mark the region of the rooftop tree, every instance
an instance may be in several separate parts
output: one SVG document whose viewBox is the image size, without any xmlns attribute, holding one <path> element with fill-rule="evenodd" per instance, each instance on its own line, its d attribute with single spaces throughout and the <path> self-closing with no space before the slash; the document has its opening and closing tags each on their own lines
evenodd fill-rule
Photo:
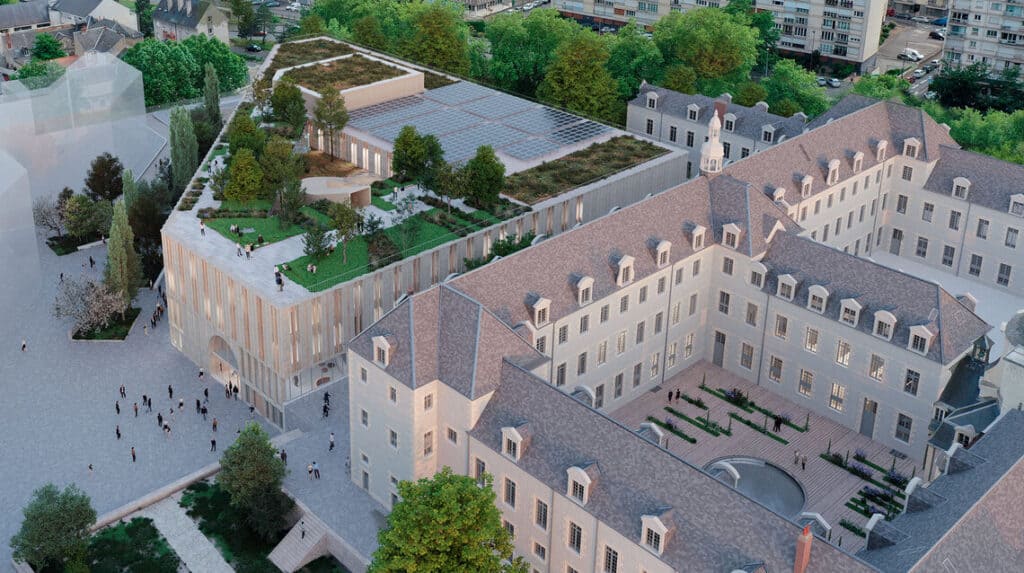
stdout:
<svg viewBox="0 0 1024 573">
<path fill-rule="evenodd" d="M 296 84 L 289 79 L 284 79 L 274 86 L 270 100 L 274 118 L 289 125 L 295 133 L 300 133 L 306 123 L 307 115 L 305 101 L 300 90 Z"/>
<path fill-rule="evenodd" d="M 31 500 L 23 510 L 24 519 L 18 532 L 10 541 L 15 559 L 26 561 L 36 569 L 55 568 L 63 570 L 65 566 L 82 567 L 85 561 L 89 531 L 97 516 L 90 499 L 83 491 L 73 484 L 61 490 L 51 482 L 33 492 Z"/>
<path fill-rule="evenodd" d="M 227 139 L 229 143 L 230 150 L 233 155 L 244 149 L 249 149 L 256 155 L 261 154 L 265 145 L 266 137 L 266 132 L 259 128 L 256 123 L 248 113 L 242 113 L 240 112 L 235 114 L 227 129 Z"/>
<path fill-rule="evenodd" d="M 343 130 L 349 119 L 344 99 L 337 91 L 330 90 L 317 101 L 314 111 L 313 122 L 317 129 L 323 131 L 328 143 L 328 151 L 332 160 L 336 158 L 335 149 L 335 136 Z"/>
<path fill-rule="evenodd" d="M 32 58 L 40 60 L 49 60 L 64 57 L 67 55 L 60 41 L 50 34 L 44 33 L 40 33 L 35 38 L 32 50 Z"/>
<path fill-rule="evenodd" d="M 220 84 L 216 69 L 212 63 L 207 63 L 204 68 L 204 109 L 207 121 L 218 128 L 222 123 L 222 119 L 220 109 Z"/>
<path fill-rule="evenodd" d="M 360 213 L 347 204 L 336 203 L 332 203 L 329 209 L 329 215 L 337 232 L 337 236 L 341 242 L 342 246 L 343 265 L 347 263 L 347 244 L 357 233 L 362 223 L 362 219 Z"/>
<path fill-rule="evenodd" d="M 251 149 L 243 148 L 233 156 L 229 172 L 229 180 L 224 193 L 226 198 L 235 201 L 244 203 L 256 199 L 261 193 L 263 186 L 262 178 L 263 178 L 262 170 Z"/>
<path fill-rule="evenodd" d="M 497 201 L 500 193 L 504 188 L 505 180 L 505 166 L 497 157 L 492 146 L 485 145 L 478 148 L 474 157 L 469 160 L 464 168 L 467 193 L 480 205 L 490 205 Z"/>
<path fill-rule="evenodd" d="M 175 192 L 181 191 L 187 186 L 198 166 L 198 144 L 189 112 L 184 107 L 175 107 L 170 113 L 169 136 L 172 176 L 173 183 L 172 188 Z"/>
</svg>

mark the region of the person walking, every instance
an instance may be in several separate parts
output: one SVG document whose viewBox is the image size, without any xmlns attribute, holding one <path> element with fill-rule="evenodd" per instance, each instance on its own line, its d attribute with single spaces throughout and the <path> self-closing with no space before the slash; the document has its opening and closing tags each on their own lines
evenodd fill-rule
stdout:
<svg viewBox="0 0 1024 573">
<path fill-rule="evenodd" d="M 212 423 L 212 430 L 213 432 L 217 432 L 218 425 L 218 421 L 216 417 L 214 417 Z"/>
<path fill-rule="evenodd" d="M 300 535 L 301 533 L 300 539 L 304 539 L 306 534 L 306 532 L 304 524 L 304 520 L 300 521 Z"/>
<path fill-rule="evenodd" d="M 204 221 L 200 219 L 199 224 L 201 236 L 205 236 L 205 225 Z"/>
<path fill-rule="evenodd" d="M 184 399 L 183 398 L 179 398 L 179 401 L 178 410 L 181 411 L 183 410 L 184 403 Z"/>
<path fill-rule="evenodd" d="M 207 419 L 208 410 L 206 406 L 204 404 L 201 409 L 201 414 L 204 421 L 208 420 Z"/>
<path fill-rule="evenodd" d="M 120 413 L 119 401 L 115 401 L 115 409 L 117 414 L 119 415 Z"/>
<path fill-rule="evenodd" d="M 197 414 L 201 413 L 201 403 L 198 397 L 195 401 L 195 409 Z"/>
<path fill-rule="evenodd" d="M 132 463 L 135 463 L 136 461 L 136 451 L 133 445 L 131 448 L 131 453 Z"/>
<path fill-rule="evenodd" d="M 167 439 L 171 438 L 170 437 L 171 432 L 171 428 L 169 424 L 165 423 L 163 427 L 163 430 Z"/>
<path fill-rule="evenodd" d="M 119 426 L 120 425 L 116 425 L 115 430 L 115 432 L 117 440 L 120 440 L 121 438 L 121 432 Z"/>
<path fill-rule="evenodd" d="M 200 368 L 199 370 L 198 377 L 201 381 L 204 377 L 205 373 L 203 368 Z"/>
<path fill-rule="evenodd" d="M 122 384 L 119 388 L 119 393 L 121 397 L 121 398 L 125 399 L 127 398 L 126 393 L 126 389 L 125 385 Z"/>
<path fill-rule="evenodd" d="M 215 438 L 211 438 L 210 443 L 211 443 L 211 447 L 210 451 L 212 452 L 216 452 L 217 450 L 217 443 Z"/>
<path fill-rule="evenodd" d="M 162 427 L 163 423 L 163 418 L 162 413 L 158 412 L 157 419 L 158 423 L 158 427 Z"/>
<path fill-rule="evenodd" d="M 307 465 L 308 480 L 312 480 L 313 478 L 313 466 L 311 463 Z"/>
<path fill-rule="evenodd" d="M 314 475 L 314 478 L 318 480 L 321 478 L 318 464 L 315 460 L 312 464 L 313 471 Z"/>
<path fill-rule="evenodd" d="M 801 466 L 802 470 L 806 470 L 807 457 L 805 453 L 804 455 L 801 455 Z"/>
<path fill-rule="evenodd" d="M 280 453 L 280 458 L 285 466 L 287 466 L 287 454 L 286 452 L 283 448 Z"/>
<path fill-rule="evenodd" d="M 134 414 L 136 418 L 138 417 L 139 407 L 137 402 L 136 401 L 133 405 Z"/>
<path fill-rule="evenodd" d="M 92 477 L 93 475 L 94 469 L 93 464 L 90 463 L 88 466 L 89 476 Z"/>
<path fill-rule="evenodd" d="M 149 334 L 149 325 L 144 325 L 144 335 L 148 336 Z"/>
<path fill-rule="evenodd" d="M 240 242 L 236 242 L 236 256 L 241 258 L 242 254 L 242 248 Z"/>
<path fill-rule="evenodd" d="M 204 388 L 204 399 L 208 399 L 209 397 L 209 390 L 208 388 Z"/>
<path fill-rule="evenodd" d="M 21 351 L 24 352 L 27 350 L 27 341 L 23 339 L 21 345 Z"/>
<path fill-rule="evenodd" d="M 335 433 L 331 431 L 329 438 L 329 451 L 333 451 L 335 448 Z"/>
<path fill-rule="evenodd" d="M 94 268 L 95 266 L 95 262 L 94 258 L 90 255 L 88 259 L 89 261 L 90 268 Z"/>
<path fill-rule="evenodd" d="M 673 396 L 673 392 L 670 390 L 668 393 L 668 403 L 671 404 L 672 402 Z"/>
<path fill-rule="evenodd" d="M 173 389 L 171 385 L 168 385 L 168 395 L 169 399 L 173 399 Z"/>
<path fill-rule="evenodd" d="M 794 465 L 798 465 L 800 460 L 800 451 L 796 449 L 794 456 Z"/>
<path fill-rule="evenodd" d="M 328 405 L 329 407 L 330 403 L 330 394 L 329 392 L 325 392 L 323 399 L 324 404 Z"/>
<path fill-rule="evenodd" d="M 675 393 L 675 397 L 676 401 L 680 400 L 681 396 L 681 392 L 680 389 L 676 389 Z"/>
<path fill-rule="evenodd" d="M 151 397 L 145 400 L 147 407 L 147 412 L 150 413 L 152 412 L 152 399 Z"/>
</svg>

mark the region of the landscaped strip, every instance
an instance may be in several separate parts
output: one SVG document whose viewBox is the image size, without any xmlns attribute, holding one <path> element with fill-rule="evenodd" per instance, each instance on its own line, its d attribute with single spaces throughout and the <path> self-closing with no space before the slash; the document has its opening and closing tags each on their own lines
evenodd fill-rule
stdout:
<svg viewBox="0 0 1024 573">
<path fill-rule="evenodd" d="M 818 455 L 821 458 L 874 485 L 881 488 L 892 490 L 895 497 L 905 499 L 906 496 L 902 491 L 894 490 L 892 485 L 885 484 L 871 477 L 866 477 L 860 474 L 849 466 L 844 463 L 840 454 L 836 453 L 830 454 L 823 453 Z"/>
<path fill-rule="evenodd" d="M 728 416 L 744 424 L 758 432 L 771 438 L 785 445 L 788 445 L 789 441 L 753 422 L 731 411 Z"/>
<path fill-rule="evenodd" d="M 349 57 L 328 62 L 296 68 L 285 72 L 284 76 L 292 80 L 297 84 L 308 88 L 318 93 L 322 94 L 332 90 L 342 90 L 374 83 L 406 74 L 405 70 L 356 54 Z"/>
<path fill-rule="evenodd" d="M 708 410 L 708 408 L 704 401 L 698 398 L 695 399 L 684 393 L 682 393 L 680 397 L 685 401 L 690 404 L 700 409 Z"/>
<path fill-rule="evenodd" d="M 859 537 L 866 538 L 866 532 L 860 527 L 849 521 L 850 520 L 842 519 L 840 521 L 840 526 L 848 530 Z"/>
<path fill-rule="evenodd" d="M 292 42 L 279 45 L 272 61 L 266 70 L 265 77 L 272 78 L 275 72 L 280 69 L 342 55 L 350 54 L 354 51 L 347 45 L 339 42 L 318 39 L 306 42 Z"/>
<path fill-rule="evenodd" d="M 140 313 L 142 309 L 135 307 L 130 307 L 125 311 L 124 316 L 119 318 L 115 315 L 114 319 L 105 327 L 100 328 L 84 334 L 76 332 L 72 338 L 76 340 L 124 340 L 128 335 L 134 321 Z"/>
<path fill-rule="evenodd" d="M 692 444 L 697 443 L 697 440 L 674 427 L 652 416 L 648 416 L 646 420 L 660 427 L 667 430 L 682 439 Z"/>
<path fill-rule="evenodd" d="M 757 411 L 762 413 L 772 418 L 778 416 L 781 418 L 782 424 L 800 432 L 806 432 L 808 429 L 807 425 L 803 426 L 796 425 L 786 415 L 777 414 L 771 410 L 757 405 L 751 402 L 751 406 Z"/>
<path fill-rule="evenodd" d="M 371 204 L 376 207 L 386 211 L 392 211 L 396 210 L 396 206 L 392 203 L 376 195 L 371 195 Z"/>
<path fill-rule="evenodd" d="M 733 402 L 725 396 L 725 392 L 719 389 L 714 389 L 704 385 L 699 387 L 706 392 L 715 396 L 733 406 L 741 409 L 749 413 L 755 413 L 755 408 L 748 406 L 742 406 Z"/>
<path fill-rule="evenodd" d="M 675 416 L 682 419 L 687 422 L 716 437 L 723 434 L 731 436 L 731 430 L 722 427 L 718 424 L 704 419 L 695 419 L 671 407 L 666 406 L 664 409 Z"/>
</svg>

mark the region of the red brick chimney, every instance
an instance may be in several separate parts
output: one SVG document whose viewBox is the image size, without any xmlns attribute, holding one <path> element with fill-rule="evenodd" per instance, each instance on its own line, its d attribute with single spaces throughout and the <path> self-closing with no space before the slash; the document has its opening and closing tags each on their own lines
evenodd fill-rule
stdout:
<svg viewBox="0 0 1024 573">
<path fill-rule="evenodd" d="M 794 563 L 794 573 L 806 573 L 809 564 L 811 548 L 813 537 L 810 531 L 810 525 L 804 527 L 802 534 L 798 535 L 796 546 L 796 553 Z"/>
<path fill-rule="evenodd" d="M 727 104 L 725 101 L 717 100 L 714 103 L 714 108 L 718 115 L 720 119 L 724 120 L 724 117 L 727 112 Z"/>
</svg>

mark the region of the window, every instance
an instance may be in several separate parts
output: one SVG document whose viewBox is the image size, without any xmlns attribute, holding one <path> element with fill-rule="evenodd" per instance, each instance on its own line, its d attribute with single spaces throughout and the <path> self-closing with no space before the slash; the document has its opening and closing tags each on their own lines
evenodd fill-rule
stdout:
<svg viewBox="0 0 1024 573">
<path fill-rule="evenodd" d="M 653 119 L 647 119 L 646 122 L 645 129 L 645 133 L 648 135 L 652 135 L 654 130 L 654 123 Z"/>
<path fill-rule="evenodd" d="M 1012 269 L 1010 265 L 1004 263 L 1000 263 L 997 279 L 997 284 L 1001 286 L 1008 286 L 1009 281 Z"/>
<path fill-rule="evenodd" d="M 899 195 L 897 201 L 896 211 L 899 213 L 904 214 L 906 213 L 908 201 L 908 197 L 904 195 Z"/>
<path fill-rule="evenodd" d="M 688 316 L 692 316 L 696 313 L 697 309 L 698 301 L 698 295 L 699 294 L 695 293 L 690 296 L 689 303 L 688 312 Z"/>
<path fill-rule="evenodd" d="M 433 431 L 429 431 L 424 433 L 423 440 L 423 453 L 424 457 L 430 456 L 433 452 Z"/>
<path fill-rule="evenodd" d="M 676 285 L 677 285 L 681 284 L 684 276 L 684 269 L 682 268 L 677 268 L 675 272 L 675 277 L 674 281 Z"/>
<path fill-rule="evenodd" d="M 648 290 L 646 285 L 640 288 L 638 295 L 638 304 L 642 304 L 647 301 L 647 296 Z"/>
<path fill-rule="evenodd" d="M 746 315 L 746 323 L 751 326 L 756 327 L 759 310 L 759 308 L 756 304 L 748 302 L 747 306 Z"/>
<path fill-rule="evenodd" d="M 1017 241 L 1019 233 L 1018 229 L 1012 228 L 1008 228 L 1006 232 L 1005 241 L 1004 243 L 1006 247 L 1015 248 L 1017 244 Z"/>
<path fill-rule="evenodd" d="M 589 315 L 583 315 L 580 319 L 579 331 L 581 334 L 586 333 L 589 329 Z"/>
<path fill-rule="evenodd" d="M 750 154 L 750 149 L 745 147 L 741 148 L 741 158 L 745 158 L 749 156 Z"/>
<path fill-rule="evenodd" d="M 558 343 L 563 344 L 567 342 L 568 338 L 568 325 L 564 325 L 559 327 L 558 334 Z"/>
<path fill-rule="evenodd" d="M 628 295 L 625 295 L 620 298 L 620 313 L 624 313 L 628 311 L 629 303 L 629 299 Z"/>
<path fill-rule="evenodd" d="M 923 237 L 918 237 L 915 253 L 917 257 L 923 258 L 927 258 L 928 244 L 929 242 L 927 238 Z"/>
<path fill-rule="evenodd" d="M 535 524 L 543 530 L 546 530 L 548 526 L 548 505 L 544 502 L 538 499 L 535 503 Z"/>
<path fill-rule="evenodd" d="M 502 524 L 504 528 L 509 534 L 509 535 L 513 540 L 515 537 L 515 528 L 513 524 L 503 519 Z"/>
<path fill-rule="evenodd" d="M 654 324 L 654 331 L 656 335 L 661 332 L 663 325 L 663 314 L 664 313 L 660 312 L 655 315 Z"/>
<path fill-rule="evenodd" d="M 398 437 L 397 433 L 393 430 L 389 430 L 389 443 L 392 447 L 397 448 L 398 446 Z"/>
<path fill-rule="evenodd" d="M 397 401 L 397 389 L 394 387 L 389 387 L 389 399 L 392 403 L 396 403 Z"/>
<path fill-rule="evenodd" d="M 891 337 L 892 329 L 892 325 L 885 321 L 881 320 L 877 320 L 876 325 L 875 333 L 876 335 L 887 339 Z"/>
<path fill-rule="evenodd" d="M 761 288 L 763 285 L 763 274 L 757 271 L 751 271 L 750 282 L 754 287 Z"/>
<path fill-rule="evenodd" d="M 368 427 L 369 423 L 369 416 L 368 412 L 364 409 L 362 410 L 361 411 L 361 422 L 362 426 L 367 427 Z"/>
<path fill-rule="evenodd" d="M 728 142 L 722 142 L 723 150 L 723 154 L 724 158 L 729 158 L 730 156 L 731 148 L 731 144 Z"/>
<path fill-rule="evenodd" d="M 945 266 L 952 267 L 954 262 L 955 254 L 955 247 L 948 245 L 944 245 L 941 264 Z"/>
<path fill-rule="evenodd" d="M 518 459 L 518 442 L 514 439 L 508 436 L 505 440 L 505 454 L 509 457 L 514 459 Z"/>
<path fill-rule="evenodd" d="M 734 259 L 727 257 L 723 257 L 723 263 L 722 272 L 727 275 L 732 275 L 734 266 Z"/>
<path fill-rule="evenodd" d="M 433 405 L 433 394 L 428 394 L 424 396 L 424 410 L 428 410 L 432 409 Z"/>
<path fill-rule="evenodd" d="M 922 220 L 927 222 L 931 222 L 933 218 L 934 210 L 934 204 L 925 202 L 923 205 Z"/>
<path fill-rule="evenodd" d="M 1024 216 L 1024 201 L 1012 201 L 1011 206 L 1010 213 L 1017 216 Z"/>
<path fill-rule="evenodd" d="M 582 305 L 587 304 L 591 302 L 592 294 L 592 287 L 585 287 L 580 289 L 579 296 L 579 303 Z"/>
<path fill-rule="evenodd" d="M 762 141 L 767 143 L 771 143 L 773 138 L 773 132 L 769 130 L 763 130 L 762 135 Z"/>
<path fill-rule="evenodd" d="M 689 147 L 693 147 L 694 145 L 694 132 L 692 131 L 687 131 L 686 136 L 686 146 Z"/>
<path fill-rule="evenodd" d="M 725 231 L 724 236 L 724 241 L 726 245 L 730 247 L 735 248 L 737 244 L 737 235 L 734 233 L 729 231 Z"/>
<path fill-rule="evenodd" d="M 688 358 L 693 355 L 694 344 L 694 340 L 695 334 L 691 333 L 686 336 L 684 347 L 684 358 Z"/>
<path fill-rule="evenodd" d="M 908 181 L 912 180 L 913 172 L 913 168 L 909 166 L 904 166 L 902 170 L 902 174 L 901 175 L 902 179 Z"/>
<path fill-rule="evenodd" d="M 857 321 L 858 315 L 856 310 L 852 308 L 848 307 L 844 307 L 842 311 L 841 319 L 844 323 L 855 326 Z"/>
<path fill-rule="evenodd" d="M 548 309 L 546 308 L 540 308 L 535 310 L 535 324 L 540 325 L 547 323 Z"/>
<path fill-rule="evenodd" d="M 452 428 L 447 428 L 447 438 L 452 444 L 457 444 L 458 440 L 458 436 L 457 431 Z"/>
<path fill-rule="evenodd" d="M 609 305 L 606 304 L 601 307 L 600 314 L 600 322 L 603 323 L 607 322 L 609 318 Z"/>
<path fill-rule="evenodd" d="M 650 95 L 647 98 L 647 107 L 651 109 L 655 109 L 656 108 L 657 98 Z"/>
<path fill-rule="evenodd" d="M 588 353 L 584 352 L 578 355 L 578 362 L 577 375 L 583 375 L 586 373 L 587 363 L 587 354 Z"/>
<path fill-rule="evenodd" d="M 769 365 L 769 379 L 775 382 L 780 382 L 782 377 L 783 365 L 783 359 L 772 355 Z"/>
<path fill-rule="evenodd" d="M 807 370 L 802 369 L 799 382 L 798 390 L 801 395 L 810 397 L 812 393 L 814 374 Z"/>
<path fill-rule="evenodd" d="M 621 354 L 625 351 L 626 347 L 626 338 L 627 332 L 624 330 L 617 335 L 616 342 L 616 353 Z"/>
<path fill-rule="evenodd" d="M 556 386 L 559 387 L 564 386 L 566 382 L 566 363 L 562 363 L 557 366 L 556 371 Z"/>
<path fill-rule="evenodd" d="M 823 312 L 824 308 L 824 298 L 819 295 L 813 294 L 810 296 L 809 305 L 810 309 L 815 311 L 819 313 Z"/>
<path fill-rule="evenodd" d="M 787 317 L 781 315 L 777 315 L 776 319 L 775 332 L 775 336 L 776 336 L 782 339 L 786 339 L 788 331 L 788 321 Z"/>
<path fill-rule="evenodd" d="M 652 354 L 650 360 L 650 377 L 654 378 L 658 376 L 660 372 L 660 352 L 655 352 L 657 353 Z"/>
<path fill-rule="evenodd" d="M 950 212 L 949 225 L 949 229 L 954 230 L 954 231 L 959 230 L 960 222 L 963 214 L 955 210 Z"/>
<path fill-rule="evenodd" d="M 676 126 L 670 126 L 669 135 L 669 141 L 674 143 L 677 142 L 677 131 L 678 131 Z"/>
<path fill-rule="evenodd" d="M 724 129 L 727 131 L 733 131 L 734 127 L 734 120 L 732 119 L 726 119 L 724 122 Z"/>
<path fill-rule="evenodd" d="M 843 404 L 845 396 L 845 387 L 837 383 L 833 383 L 829 403 L 830 408 L 840 412 L 843 412 Z"/>
<path fill-rule="evenodd" d="M 688 109 L 688 114 L 687 116 L 689 121 L 696 121 L 698 116 L 698 111 L 695 109 L 690 108 L 692 109 Z"/>
<path fill-rule="evenodd" d="M 983 258 L 981 255 L 972 254 L 969 269 L 969 274 L 973 276 L 980 276 L 982 266 Z"/>
<path fill-rule="evenodd" d="M 571 495 L 576 499 L 581 502 L 585 499 L 585 486 L 576 480 L 572 480 Z"/>
<path fill-rule="evenodd" d="M 786 283 L 780 282 L 778 286 L 778 292 L 780 297 L 790 300 L 792 300 L 793 296 L 793 285 Z"/>
<path fill-rule="evenodd" d="M 645 335 L 645 321 L 642 321 L 637 324 L 636 330 L 635 343 L 639 344 L 643 343 Z"/>
<path fill-rule="evenodd" d="M 909 369 L 906 372 L 904 386 L 904 392 L 915 396 L 917 395 L 920 378 L 920 374 L 916 371 Z"/>
<path fill-rule="evenodd" d="M 542 561 L 546 560 L 546 548 L 541 544 L 534 542 L 534 554 Z"/>
<path fill-rule="evenodd" d="M 618 573 L 618 552 L 607 546 L 606 545 L 604 555 L 604 567 L 603 569 L 604 573 Z"/>
<path fill-rule="evenodd" d="M 538 352 L 542 353 L 546 353 L 546 336 L 541 336 L 536 340 L 535 347 Z"/>
<path fill-rule="evenodd" d="M 669 345 L 668 350 L 666 364 L 666 368 L 670 368 L 674 366 L 677 358 L 678 342 L 673 342 Z"/>
<path fill-rule="evenodd" d="M 504 502 L 511 507 L 515 508 L 516 498 L 516 486 L 515 482 L 508 478 L 505 478 L 504 483 Z"/>
<path fill-rule="evenodd" d="M 633 369 L 632 384 L 634 388 L 638 387 L 641 381 L 643 364 L 641 363 L 635 364 Z"/>
<path fill-rule="evenodd" d="M 816 353 L 818 348 L 819 331 L 816 329 L 811 327 L 807 327 L 805 336 L 804 347 L 808 352 Z"/>
<path fill-rule="evenodd" d="M 483 481 L 483 477 L 486 472 L 486 463 L 482 460 L 476 457 L 475 462 L 475 469 L 474 476 L 481 485 Z"/>
<path fill-rule="evenodd" d="M 666 277 L 663 276 L 658 279 L 657 286 L 657 293 L 662 294 L 665 292 L 667 280 Z M 667 253 L 663 253 L 666 257 L 667 257 Z"/>
<path fill-rule="evenodd" d="M 363 383 L 367 381 L 367 371 L 366 369 L 361 367 L 360 370 L 360 379 Z"/>
<path fill-rule="evenodd" d="M 645 540 L 645 544 L 649 547 L 655 551 L 660 551 L 661 541 L 661 535 L 657 532 L 652 529 L 648 528 L 646 531 Z"/>
<path fill-rule="evenodd" d="M 723 291 L 720 291 L 718 310 L 722 313 L 727 315 L 729 314 L 730 294 Z"/>
<path fill-rule="evenodd" d="M 977 224 L 976 237 L 983 239 L 987 239 L 988 232 L 990 224 L 988 220 L 983 219 L 979 219 Z"/>
<path fill-rule="evenodd" d="M 699 275 L 700 273 L 701 266 L 701 262 L 699 259 L 694 261 L 692 268 L 692 276 L 695 277 Z"/>
<path fill-rule="evenodd" d="M 837 347 L 836 362 L 843 366 L 849 366 L 851 351 L 851 347 L 849 343 L 843 340 L 839 340 Z"/>
<path fill-rule="evenodd" d="M 599 343 L 597 353 L 597 365 L 604 365 L 607 361 L 607 353 L 608 341 L 604 340 Z"/>
<path fill-rule="evenodd" d="M 581 552 L 582 529 L 576 524 L 570 521 L 569 527 L 568 546 L 577 553 Z"/>
<path fill-rule="evenodd" d="M 872 353 L 869 371 L 869 377 L 878 381 L 882 381 L 884 377 L 885 362 L 883 358 L 880 357 Z"/>
<path fill-rule="evenodd" d="M 750 370 L 752 366 L 753 355 L 754 349 L 752 345 L 746 343 L 742 343 L 741 348 L 740 365 L 744 368 Z"/>
<path fill-rule="evenodd" d="M 616 376 L 613 383 L 613 394 L 614 398 L 618 399 L 622 396 L 624 375 L 620 371 Z"/>
<path fill-rule="evenodd" d="M 909 444 L 912 425 L 912 418 L 904 414 L 900 413 L 898 416 L 897 426 L 895 434 L 896 439 Z"/>
</svg>

